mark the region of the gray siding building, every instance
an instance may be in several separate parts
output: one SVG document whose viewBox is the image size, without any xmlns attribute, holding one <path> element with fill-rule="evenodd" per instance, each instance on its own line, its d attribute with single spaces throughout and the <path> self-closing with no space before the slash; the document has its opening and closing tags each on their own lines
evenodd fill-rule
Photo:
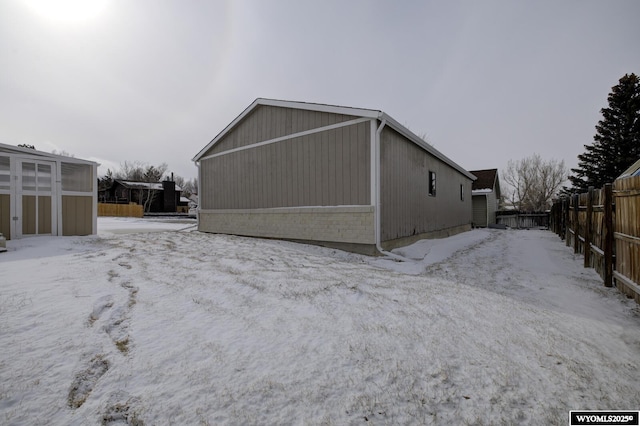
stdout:
<svg viewBox="0 0 640 426">
<path fill-rule="evenodd" d="M 472 194 L 473 204 L 473 227 L 486 227 L 492 224 L 496 224 L 496 211 L 498 210 L 501 197 L 499 178 L 497 169 L 488 169 L 484 170 L 470 171 L 477 179 L 473 184 Z"/>
<path fill-rule="evenodd" d="M 199 230 L 209 232 L 303 241 L 367 253 L 377 253 L 424 238 L 449 235 L 470 229 L 472 221 L 471 186 L 475 177 L 414 134 L 382 111 L 289 101 L 257 99 L 193 158 L 199 170 Z"/>
<path fill-rule="evenodd" d="M 34 235 L 62 235 L 66 236 L 95 234 L 97 230 L 97 163 L 79 159 L 51 154 L 31 149 L 8 145 L 0 144 L 0 231 L 8 240 Z"/>
</svg>

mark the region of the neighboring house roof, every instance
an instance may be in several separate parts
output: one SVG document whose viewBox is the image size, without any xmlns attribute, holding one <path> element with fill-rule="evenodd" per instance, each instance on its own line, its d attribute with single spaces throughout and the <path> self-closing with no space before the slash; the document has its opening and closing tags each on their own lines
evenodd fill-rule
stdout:
<svg viewBox="0 0 640 426">
<path fill-rule="evenodd" d="M 199 152 L 191 161 L 197 162 L 200 161 L 210 149 L 220 141 L 228 133 L 256 108 L 261 105 L 316 111 L 356 116 L 357 117 L 385 120 L 387 125 L 395 130 L 429 153 L 452 167 L 470 179 L 475 181 L 475 176 L 470 173 L 412 132 L 383 111 L 323 104 L 258 98 L 239 115 Z"/>
<path fill-rule="evenodd" d="M 162 182 L 146 182 L 128 181 L 117 179 L 115 179 L 114 182 L 118 182 L 124 187 L 130 189 L 149 189 L 162 191 L 164 189 Z M 182 191 L 181 187 L 176 184 L 175 189 L 177 191 Z"/>
<path fill-rule="evenodd" d="M 618 179 L 623 178 L 634 176 L 640 176 L 640 159 L 633 164 L 624 172 L 618 177 Z"/>
<path fill-rule="evenodd" d="M 497 169 L 488 169 L 484 170 L 469 171 L 478 178 L 474 181 L 472 185 L 472 190 L 475 191 L 488 190 L 493 191 L 497 177 Z"/>
</svg>

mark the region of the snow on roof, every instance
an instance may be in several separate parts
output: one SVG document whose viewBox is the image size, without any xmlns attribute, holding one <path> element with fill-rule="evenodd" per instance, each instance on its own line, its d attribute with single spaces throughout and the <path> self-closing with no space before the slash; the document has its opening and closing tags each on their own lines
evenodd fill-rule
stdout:
<svg viewBox="0 0 640 426">
<path fill-rule="evenodd" d="M 493 192 L 494 191 L 490 188 L 486 188 L 482 189 L 472 190 L 472 195 L 477 194 L 484 194 Z"/>
<path fill-rule="evenodd" d="M 138 189 L 143 189 L 164 190 L 162 182 L 145 182 L 129 181 L 116 179 L 116 181 L 120 183 L 124 186 L 129 188 Z M 175 191 L 182 191 L 181 187 L 175 184 Z"/>
</svg>

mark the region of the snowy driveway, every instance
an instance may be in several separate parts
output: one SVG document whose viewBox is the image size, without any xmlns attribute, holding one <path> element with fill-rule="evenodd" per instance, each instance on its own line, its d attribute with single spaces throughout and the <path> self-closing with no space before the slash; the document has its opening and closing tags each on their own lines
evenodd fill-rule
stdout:
<svg viewBox="0 0 640 426">
<path fill-rule="evenodd" d="M 129 234 L 107 234 L 86 238 L 45 238 L 17 243 L 0 260 L 0 424 L 567 424 L 569 409 L 640 409 L 640 321 L 637 306 L 613 289 L 605 289 L 594 271 L 581 268 L 581 262 L 552 232 L 479 230 L 446 239 L 422 242 L 397 252 L 412 260 L 402 263 L 291 243 L 178 231 Z"/>
</svg>

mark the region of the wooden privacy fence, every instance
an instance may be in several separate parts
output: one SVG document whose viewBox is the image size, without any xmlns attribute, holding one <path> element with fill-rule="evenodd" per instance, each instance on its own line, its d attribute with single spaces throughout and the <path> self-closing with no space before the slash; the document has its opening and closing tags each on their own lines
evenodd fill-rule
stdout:
<svg viewBox="0 0 640 426">
<path fill-rule="evenodd" d="M 567 246 L 573 247 L 575 253 L 584 254 L 584 266 L 594 268 L 602 278 L 605 286 L 611 287 L 615 284 L 618 289 L 629 297 L 634 298 L 640 305 L 640 176 L 616 180 L 613 184 L 607 184 L 601 189 L 590 188 L 587 193 L 577 194 L 557 200 L 553 205 L 550 216 L 550 228 L 564 239 Z"/>
<path fill-rule="evenodd" d="M 98 216 L 105 216 L 128 217 L 136 217 L 140 218 L 143 217 L 143 206 L 135 204 L 120 204 L 98 203 Z"/>
</svg>

